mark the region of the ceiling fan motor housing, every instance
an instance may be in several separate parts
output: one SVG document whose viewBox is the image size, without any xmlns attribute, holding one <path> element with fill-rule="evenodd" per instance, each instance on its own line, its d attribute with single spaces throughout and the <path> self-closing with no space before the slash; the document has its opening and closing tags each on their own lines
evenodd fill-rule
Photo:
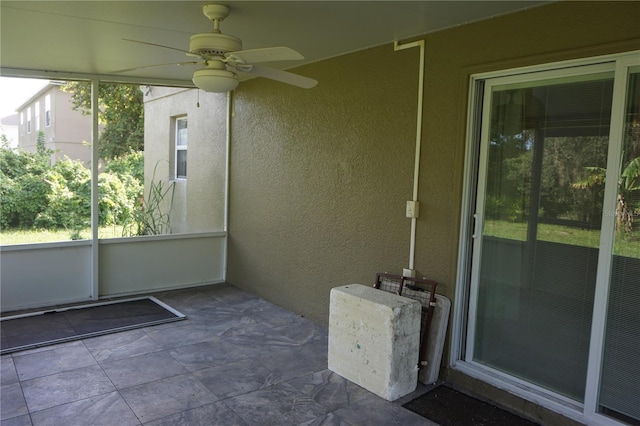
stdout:
<svg viewBox="0 0 640 426">
<path fill-rule="evenodd" d="M 219 33 L 201 33 L 199 34 L 195 34 L 190 37 L 189 51 L 193 54 L 200 56 L 223 56 L 225 53 L 242 50 L 242 41 L 233 36 Z"/>
</svg>

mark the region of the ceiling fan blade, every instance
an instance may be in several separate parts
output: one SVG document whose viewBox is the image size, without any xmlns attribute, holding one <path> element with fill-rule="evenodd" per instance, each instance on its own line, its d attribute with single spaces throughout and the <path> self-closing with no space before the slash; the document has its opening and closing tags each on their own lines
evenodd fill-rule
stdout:
<svg viewBox="0 0 640 426">
<path fill-rule="evenodd" d="M 281 82 L 303 88 L 308 89 L 315 87 L 318 82 L 313 79 L 273 68 L 257 65 L 253 65 L 249 67 L 237 68 L 241 71 Z"/>
<path fill-rule="evenodd" d="M 188 51 L 183 49 L 180 49 L 168 46 L 142 41 L 130 39 L 123 38 L 122 40 L 126 41 L 131 42 L 148 45 L 178 51 L 184 53 L 189 54 L 192 53 Z"/>
<path fill-rule="evenodd" d="M 202 62 L 194 61 L 190 61 L 188 62 L 170 63 L 158 64 L 148 65 L 135 67 L 124 69 L 109 72 L 111 73 L 109 74 L 116 74 L 128 72 L 136 70 L 154 67 L 165 66 L 178 65 L 176 66 L 192 65 L 201 63 Z"/>
<path fill-rule="evenodd" d="M 293 49 L 286 47 L 269 47 L 267 48 L 262 48 L 238 51 L 230 52 L 225 55 L 228 61 L 252 64 L 254 63 L 274 61 L 296 60 L 300 60 L 304 59 L 303 55 Z"/>
</svg>

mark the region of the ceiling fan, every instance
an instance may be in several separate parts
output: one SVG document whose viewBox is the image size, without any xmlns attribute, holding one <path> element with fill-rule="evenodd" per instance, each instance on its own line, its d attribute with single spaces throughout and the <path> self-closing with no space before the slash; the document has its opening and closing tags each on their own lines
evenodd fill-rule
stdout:
<svg viewBox="0 0 640 426">
<path fill-rule="evenodd" d="M 242 50 L 242 41 L 232 35 L 224 34 L 220 31 L 220 22 L 229 15 L 229 7 L 221 4 L 207 4 L 203 6 L 203 14 L 213 22 L 212 32 L 195 34 L 190 37 L 189 50 L 185 50 L 137 40 L 125 39 L 127 41 L 180 51 L 191 57 L 199 58 L 199 61 L 181 62 L 174 65 L 202 64 L 203 68 L 196 70 L 193 75 L 193 82 L 199 88 L 207 92 L 227 92 L 236 88 L 239 83 L 237 72 L 243 72 L 271 79 L 302 88 L 311 88 L 318 84 L 316 80 L 281 70 L 261 65 L 258 63 L 275 61 L 300 60 L 304 58 L 299 52 L 287 47 L 270 47 L 246 50 Z M 148 67 L 175 64 L 161 64 L 116 71 L 125 72 Z"/>
</svg>

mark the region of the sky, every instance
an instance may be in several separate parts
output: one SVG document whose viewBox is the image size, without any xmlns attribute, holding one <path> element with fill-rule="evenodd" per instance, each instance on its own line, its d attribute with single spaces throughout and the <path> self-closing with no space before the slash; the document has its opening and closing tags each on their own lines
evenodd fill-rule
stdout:
<svg viewBox="0 0 640 426">
<path fill-rule="evenodd" d="M 48 80 L 34 79 L 27 79 L 0 77 L 0 118 L 12 115 L 17 107 L 18 107 L 27 100 L 48 83 Z"/>
</svg>

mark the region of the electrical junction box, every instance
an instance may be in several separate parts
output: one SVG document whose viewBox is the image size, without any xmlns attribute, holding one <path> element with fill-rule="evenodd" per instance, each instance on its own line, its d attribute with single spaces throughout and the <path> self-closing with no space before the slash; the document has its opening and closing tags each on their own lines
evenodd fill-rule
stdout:
<svg viewBox="0 0 640 426">
<path fill-rule="evenodd" d="M 406 217 L 409 218 L 418 218 L 419 216 L 419 202 L 417 201 L 407 201 L 406 208 Z"/>
<path fill-rule="evenodd" d="M 403 268 L 403 274 L 401 274 L 405 277 L 415 278 L 416 274 L 416 270 L 414 269 Z"/>
</svg>

